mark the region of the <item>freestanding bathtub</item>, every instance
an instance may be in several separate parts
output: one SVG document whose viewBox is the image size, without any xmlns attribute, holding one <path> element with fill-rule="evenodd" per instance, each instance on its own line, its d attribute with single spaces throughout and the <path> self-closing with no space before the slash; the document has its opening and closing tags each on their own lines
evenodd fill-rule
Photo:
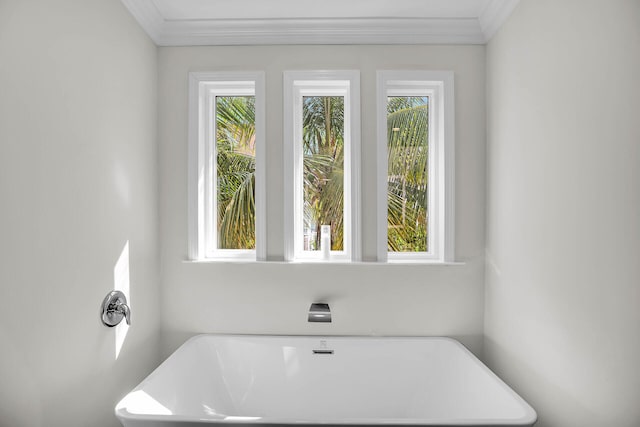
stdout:
<svg viewBox="0 0 640 427">
<path fill-rule="evenodd" d="M 116 416 L 125 427 L 194 427 L 204 425 L 246 426 L 255 425 L 393 426 L 532 426 L 536 420 L 536 413 L 530 406 L 457 341 L 448 338 L 352 337 L 201 335 L 189 339 L 138 386 L 121 400 L 116 407 Z"/>
</svg>

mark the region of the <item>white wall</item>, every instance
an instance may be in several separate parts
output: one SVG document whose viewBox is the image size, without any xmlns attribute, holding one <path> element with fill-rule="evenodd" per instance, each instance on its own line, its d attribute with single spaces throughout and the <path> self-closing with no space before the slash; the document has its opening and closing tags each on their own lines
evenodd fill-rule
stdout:
<svg viewBox="0 0 640 427">
<path fill-rule="evenodd" d="M 637 427 L 640 423 L 640 259 L 640 77 L 640 2 L 636 0 L 523 0 L 502 30 L 487 46 L 488 82 L 488 205 L 485 340 L 485 354 L 491 366 L 529 400 L 540 415 L 539 427 Z"/>
<path fill-rule="evenodd" d="M 636 124 L 640 105 L 640 3 L 636 0 L 524 0 L 487 49 L 489 157 L 485 168 L 485 48 L 480 46 L 319 46 L 161 48 L 158 52 L 119 2 L 104 0 L 1 0 L 0 7 L 0 287 L 3 303 L 0 339 L 0 427 L 115 426 L 114 403 L 158 363 L 159 324 L 163 329 L 161 354 L 166 356 L 190 335 L 202 332 L 310 334 L 450 335 L 458 337 L 477 354 L 485 354 L 492 367 L 538 409 L 541 427 L 637 426 L 639 421 L 640 299 L 640 191 L 640 133 Z M 456 76 L 456 245 L 461 266 L 321 265 L 186 263 L 187 75 L 188 71 L 266 69 L 268 112 L 268 250 L 274 261 L 282 257 L 282 70 L 323 68 L 358 69 L 362 71 L 363 212 L 375 211 L 375 69 L 454 69 Z M 134 323 L 116 360 L 114 330 L 101 326 L 97 313 L 102 298 L 114 285 L 114 267 L 126 242 L 130 242 L 130 279 Z M 306 323 L 308 303 L 322 299 L 331 302 L 335 321 L 330 325 Z M 375 217 L 363 215 L 364 257 L 375 257 Z M 162 320 L 158 315 L 158 176 L 160 185 Z M 485 200 L 487 204 L 486 293 L 484 288 Z M 159 98 L 159 154 L 156 147 L 156 90 Z"/>
<path fill-rule="evenodd" d="M 1 0 L 0 5 L 0 295 L 2 299 L 0 330 L 0 427 L 103 427 L 119 425 L 112 412 L 116 401 L 154 367 L 158 360 L 158 285 L 156 100 L 157 50 L 118 0 Z M 130 280 L 133 323 L 117 361 L 114 354 L 115 332 L 101 325 L 98 313 L 103 297 L 114 287 L 114 267 L 127 241 L 130 246 Z"/>
<path fill-rule="evenodd" d="M 483 328 L 485 128 L 485 48 L 481 46 L 266 46 L 262 47 L 183 47 L 159 49 L 160 202 L 162 254 L 163 356 L 167 355 L 191 335 L 204 332 L 298 334 L 452 335 L 458 337 L 476 353 L 481 353 Z M 189 71 L 228 70 L 265 70 L 267 98 L 267 191 L 268 253 L 273 260 L 283 259 L 283 224 L 282 71 L 289 69 L 356 69 L 361 71 L 363 186 L 363 253 L 366 259 L 373 259 L 376 253 L 375 218 L 375 185 L 375 70 L 380 69 L 409 69 L 414 68 L 455 71 L 456 109 L 456 228 L 456 256 L 467 264 L 460 266 L 294 265 L 278 263 L 230 264 L 213 263 L 199 264 L 187 263 L 187 80 Z M 334 320 L 332 324 L 308 324 L 306 315 L 310 302 L 325 299 L 331 304 Z"/>
</svg>

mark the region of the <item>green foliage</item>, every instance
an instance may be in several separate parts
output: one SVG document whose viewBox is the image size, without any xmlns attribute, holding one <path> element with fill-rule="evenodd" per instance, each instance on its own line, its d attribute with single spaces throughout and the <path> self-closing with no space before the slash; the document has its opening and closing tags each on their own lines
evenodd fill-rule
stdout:
<svg viewBox="0 0 640 427">
<path fill-rule="evenodd" d="M 396 252 L 410 252 L 427 251 L 427 201 L 428 175 L 427 171 L 428 153 L 428 106 L 425 98 L 413 97 L 389 97 L 388 111 L 388 250 Z"/>
<path fill-rule="evenodd" d="M 218 155 L 216 161 L 217 166 L 218 242 L 218 249 L 255 249 L 255 97 L 216 97 L 216 142 Z"/>
<path fill-rule="evenodd" d="M 316 238 L 314 242 L 310 242 L 311 249 L 320 249 L 320 228 L 322 224 L 331 224 L 331 238 L 332 250 L 342 250 L 344 238 L 344 216 L 343 212 L 344 204 L 344 97 L 332 97 L 315 96 L 303 98 L 303 133 L 304 205 L 304 229 L 316 229 Z"/>
<path fill-rule="evenodd" d="M 428 99 L 424 97 L 389 97 L 388 102 L 388 250 L 402 252 L 427 251 L 428 139 Z M 218 97 L 216 123 L 218 194 L 218 247 L 228 249 L 254 249 L 255 243 L 255 97 Z M 305 228 L 315 228 L 317 238 L 310 246 L 313 250 L 320 248 L 320 225 L 330 223 L 332 232 L 332 250 L 343 250 L 344 237 L 344 97 L 313 96 L 303 98 L 303 159 L 304 219 Z"/>
<path fill-rule="evenodd" d="M 395 97 L 387 97 L 387 113 L 390 114 L 398 111 L 427 105 L 428 101 L 428 97 L 418 97 L 399 96 Z"/>
</svg>

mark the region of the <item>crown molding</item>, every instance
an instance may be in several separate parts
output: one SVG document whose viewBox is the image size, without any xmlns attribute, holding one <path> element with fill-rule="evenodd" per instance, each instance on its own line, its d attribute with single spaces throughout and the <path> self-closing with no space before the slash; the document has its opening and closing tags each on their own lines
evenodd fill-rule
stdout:
<svg viewBox="0 0 640 427">
<path fill-rule="evenodd" d="M 172 19 L 162 16 L 152 0 L 121 0 L 152 39 L 159 46 L 220 45 L 229 45 L 360 44 L 485 44 L 508 17 L 520 0 L 491 0 L 478 18 L 297 18 L 275 19 L 204 19 L 200 20 Z"/>
<path fill-rule="evenodd" d="M 165 18 L 164 18 L 156 7 L 152 0 L 122 0 L 122 2 L 133 16 L 156 44 L 159 45 L 158 41 L 162 36 L 166 22 Z"/>
<path fill-rule="evenodd" d="M 166 21 L 161 33 L 155 41 L 161 46 L 203 45 L 323 44 L 483 44 L 484 40 L 478 22 L 472 19 L 461 20 L 412 18 L 379 19 L 348 18 L 350 19 L 282 19 L 246 20 Z"/>
<path fill-rule="evenodd" d="M 491 39 L 511 14 L 520 1 L 521 0 L 490 0 L 484 9 L 480 14 L 478 18 L 484 38 L 485 43 Z"/>
</svg>

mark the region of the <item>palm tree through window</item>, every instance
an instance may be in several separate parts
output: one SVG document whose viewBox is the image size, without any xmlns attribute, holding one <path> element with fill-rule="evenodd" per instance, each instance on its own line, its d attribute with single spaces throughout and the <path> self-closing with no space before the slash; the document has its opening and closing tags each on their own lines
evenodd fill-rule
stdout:
<svg viewBox="0 0 640 427">
<path fill-rule="evenodd" d="M 387 97 L 387 142 L 388 164 L 388 250 L 392 252 L 428 252 L 427 242 L 428 166 L 428 110 L 429 106 L 428 97 L 410 96 Z"/>
<path fill-rule="evenodd" d="M 302 101 L 303 107 L 303 130 L 302 134 L 303 154 L 303 200 L 304 204 L 303 223 L 303 247 L 305 251 L 315 251 L 320 250 L 321 235 L 320 231 L 321 225 L 331 225 L 331 250 L 337 251 L 343 250 L 344 192 L 344 96 L 304 96 Z"/>
<path fill-rule="evenodd" d="M 217 192 L 217 249 L 255 249 L 255 158 L 256 154 L 255 137 L 255 96 L 216 96 L 216 151 L 217 183 L 215 187 Z"/>
</svg>

